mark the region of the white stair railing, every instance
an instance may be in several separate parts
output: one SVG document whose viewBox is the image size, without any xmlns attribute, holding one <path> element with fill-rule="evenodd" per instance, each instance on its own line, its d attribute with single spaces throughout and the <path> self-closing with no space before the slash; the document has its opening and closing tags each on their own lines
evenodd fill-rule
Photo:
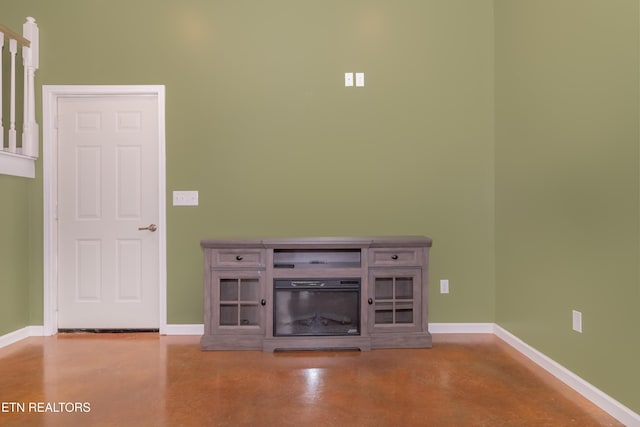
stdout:
<svg viewBox="0 0 640 427">
<path fill-rule="evenodd" d="M 0 101 L 3 97 L 3 87 L 4 79 L 2 75 L 2 60 L 5 43 L 5 36 L 8 40 L 11 76 L 10 77 L 9 126 L 7 134 L 8 139 L 6 144 L 4 139 L 5 133 L 2 106 L 4 102 L 0 102 L 0 154 L 12 154 L 24 156 L 36 159 L 39 155 L 39 128 L 35 118 L 35 73 L 39 66 L 39 30 L 34 18 L 28 17 L 23 26 L 23 35 L 16 33 L 0 23 Z M 24 72 L 23 89 L 23 124 L 21 146 L 18 148 L 16 126 L 16 58 L 18 50 L 18 46 L 22 46 L 22 56 Z"/>
</svg>

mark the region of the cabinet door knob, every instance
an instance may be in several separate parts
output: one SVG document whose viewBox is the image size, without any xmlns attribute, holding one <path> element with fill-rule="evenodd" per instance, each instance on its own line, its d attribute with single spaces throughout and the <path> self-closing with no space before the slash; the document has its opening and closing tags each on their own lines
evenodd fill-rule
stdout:
<svg viewBox="0 0 640 427">
<path fill-rule="evenodd" d="M 393 260 L 397 260 L 398 259 L 398 255 L 395 254 L 391 256 L 392 261 Z"/>
<path fill-rule="evenodd" d="M 237 255 L 236 258 L 237 261 L 239 261 L 243 260 L 243 257 L 239 255 Z"/>
<path fill-rule="evenodd" d="M 261 303 L 262 306 L 265 306 L 266 305 L 266 301 L 265 299 L 261 299 L 260 303 Z"/>
<path fill-rule="evenodd" d="M 369 305 L 372 305 L 373 304 L 373 300 L 372 298 L 368 298 L 368 301 L 367 301 Z"/>
</svg>

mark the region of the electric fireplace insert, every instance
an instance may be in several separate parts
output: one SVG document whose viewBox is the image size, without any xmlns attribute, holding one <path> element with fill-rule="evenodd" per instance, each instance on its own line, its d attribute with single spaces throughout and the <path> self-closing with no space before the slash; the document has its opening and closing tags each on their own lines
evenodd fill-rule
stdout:
<svg viewBox="0 0 640 427">
<path fill-rule="evenodd" d="M 329 279 L 274 279 L 274 303 L 273 318 L 274 336 L 347 336 L 360 335 L 360 278 L 346 278 L 340 279 L 333 278 Z"/>
</svg>

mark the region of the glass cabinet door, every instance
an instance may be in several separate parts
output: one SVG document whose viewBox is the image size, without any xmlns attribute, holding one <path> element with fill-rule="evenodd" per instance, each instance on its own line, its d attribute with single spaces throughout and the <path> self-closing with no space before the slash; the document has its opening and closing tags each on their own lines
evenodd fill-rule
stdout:
<svg viewBox="0 0 640 427">
<path fill-rule="evenodd" d="M 370 323 L 375 331 L 419 330 L 421 319 L 420 307 L 422 280 L 419 269 L 405 269 L 380 268 L 371 270 L 370 275 Z"/>
<path fill-rule="evenodd" d="M 232 329 L 239 331 L 245 329 L 249 332 L 258 332 L 264 329 L 264 312 L 262 292 L 262 274 L 258 272 L 230 272 L 217 272 L 214 276 L 214 282 L 217 286 L 213 293 L 213 308 L 212 315 L 214 328 L 221 330 Z"/>
</svg>

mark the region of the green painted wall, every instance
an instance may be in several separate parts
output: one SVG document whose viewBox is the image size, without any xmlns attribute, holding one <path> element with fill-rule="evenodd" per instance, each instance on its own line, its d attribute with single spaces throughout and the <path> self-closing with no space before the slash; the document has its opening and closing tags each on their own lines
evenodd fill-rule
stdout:
<svg viewBox="0 0 640 427">
<path fill-rule="evenodd" d="M 198 242 L 203 238 L 265 236 L 423 234 L 433 238 L 431 281 L 449 278 L 453 294 L 441 296 L 432 287 L 431 319 L 440 322 L 492 322 L 494 310 L 493 151 L 493 2 L 488 0 L 424 1 L 327 1 L 316 3 L 295 1 L 135 1 L 26 0 L 3 7 L 3 21 L 19 28 L 25 15 L 34 15 L 41 26 L 41 66 L 38 84 L 165 84 L 167 92 L 167 192 L 194 188 L 200 191 L 199 208 L 168 208 L 168 322 L 173 323 L 202 323 L 202 255 Z M 36 271 L 30 279 L 31 322 L 42 322 L 41 215 L 34 215 L 30 224 L 40 233 L 31 247 Z M 344 88 L 343 73 L 365 71 L 366 88 Z M 42 190 L 37 186 L 30 191 L 29 207 L 36 213 L 41 207 Z"/>
<path fill-rule="evenodd" d="M 29 264 L 28 241 L 28 207 L 27 192 L 28 182 L 24 179 L 0 175 L 0 198 L 2 202 L 0 209 L 0 336 L 17 330 L 29 325 L 29 310 L 30 312 L 28 273 Z"/>
<path fill-rule="evenodd" d="M 640 32 L 638 2 L 634 0 L 547 0 L 523 1 L 497 0 L 495 9 L 496 33 L 496 319 L 498 323 L 531 345 L 636 411 L 640 413 L 640 368 L 640 336 L 639 225 L 639 84 L 640 72 L 638 36 Z M 583 334 L 572 332 L 572 309 L 583 312 Z"/>
</svg>

